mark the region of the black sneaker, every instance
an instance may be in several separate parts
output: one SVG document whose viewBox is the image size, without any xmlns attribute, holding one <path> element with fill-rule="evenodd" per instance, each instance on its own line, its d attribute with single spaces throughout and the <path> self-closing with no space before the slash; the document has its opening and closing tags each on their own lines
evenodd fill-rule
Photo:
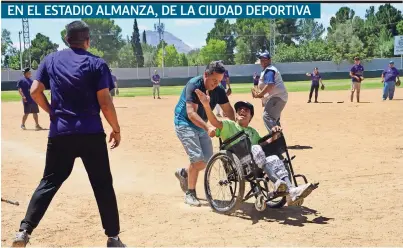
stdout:
<svg viewBox="0 0 403 248">
<path fill-rule="evenodd" d="M 30 236 L 27 232 L 26 230 L 18 232 L 17 231 L 16 235 L 15 239 L 14 239 L 12 244 L 11 247 L 26 247 L 27 243 L 29 242 Z"/>
<path fill-rule="evenodd" d="M 120 239 L 119 237 L 117 240 L 113 238 L 109 237 L 111 238 L 108 238 L 107 243 L 107 247 L 127 247 Z"/>
</svg>

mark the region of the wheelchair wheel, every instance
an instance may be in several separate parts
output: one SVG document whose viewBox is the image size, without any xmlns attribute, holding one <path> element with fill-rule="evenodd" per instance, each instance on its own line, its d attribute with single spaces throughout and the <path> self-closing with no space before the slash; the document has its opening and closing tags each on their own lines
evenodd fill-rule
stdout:
<svg viewBox="0 0 403 248">
<path fill-rule="evenodd" d="M 270 208 L 282 208 L 286 203 L 286 197 L 280 197 L 273 199 L 267 202 L 267 206 Z M 274 183 L 270 181 L 268 183 L 269 190 L 272 191 L 274 190 Z"/>
<path fill-rule="evenodd" d="M 220 151 L 220 152 L 212 156 L 206 167 L 204 183 L 206 198 L 213 210 L 223 214 L 230 214 L 237 210 L 239 206 L 243 201 L 245 186 L 241 165 L 238 158 L 230 152 L 226 151 Z"/>
</svg>

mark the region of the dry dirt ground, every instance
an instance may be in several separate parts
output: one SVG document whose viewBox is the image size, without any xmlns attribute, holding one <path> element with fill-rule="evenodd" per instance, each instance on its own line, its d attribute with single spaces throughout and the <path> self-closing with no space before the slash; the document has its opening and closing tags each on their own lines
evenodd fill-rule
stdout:
<svg viewBox="0 0 403 248">
<path fill-rule="evenodd" d="M 290 150 L 292 154 L 297 155 L 294 165 L 296 171 L 304 174 L 312 181 L 320 181 L 320 186 L 305 201 L 305 207 L 285 207 L 281 209 L 269 209 L 261 214 L 254 209 L 253 201 L 244 203 L 235 215 L 227 216 L 213 213 L 205 200 L 200 208 L 189 207 L 183 203 L 183 194 L 174 175 L 175 169 L 187 164 L 187 157 L 174 132 L 173 119 L 173 109 L 179 97 L 175 96 L 164 97 L 160 101 L 149 97 L 121 98 L 115 100 L 122 129 L 122 142 L 119 148 L 109 152 L 120 212 L 122 239 L 128 246 L 398 246 L 403 244 L 403 167 L 403 126 L 403 89 L 399 88 L 396 93 L 396 100 L 381 102 L 381 90 L 362 90 L 362 103 L 349 103 L 349 91 L 320 92 L 320 101 L 334 103 L 306 104 L 307 93 L 290 93 L 289 101 L 283 113 L 282 123 L 289 146 L 309 146 L 313 149 Z M 1 224 L 2 246 L 9 246 L 24 214 L 33 191 L 39 183 L 44 168 L 47 131 L 19 130 L 22 107 L 19 102 L 2 104 L 2 197 L 20 202 L 20 207 L 2 202 Z M 44 218 L 31 237 L 31 246 L 104 246 L 106 242 L 94 197 L 81 161 L 78 159 L 72 174 L 55 197 Z M 237 100 L 249 100 L 255 104 L 256 114 L 251 124 L 264 134 L 264 127 L 261 116 L 262 110 L 258 100 L 252 100 L 250 95 L 233 95 L 230 99 L 233 104 Z M 197 191 L 204 199 L 203 178 L 200 176 Z M 45 127 L 49 125 L 46 114 L 40 113 L 40 122 Z M 27 128 L 34 128 L 31 116 L 27 123 Z M 214 139 L 214 147 L 217 152 L 218 139 Z M 106 131 L 111 131 L 105 121 Z"/>
</svg>

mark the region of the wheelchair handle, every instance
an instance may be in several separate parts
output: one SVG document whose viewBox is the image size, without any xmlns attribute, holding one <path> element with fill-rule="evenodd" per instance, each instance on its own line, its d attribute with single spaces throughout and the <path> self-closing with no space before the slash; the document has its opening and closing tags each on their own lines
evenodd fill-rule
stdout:
<svg viewBox="0 0 403 248">
<path fill-rule="evenodd" d="M 272 132 L 261 138 L 258 142 L 259 144 L 262 143 L 270 138 L 272 138 L 272 136 L 276 133 L 280 133 L 280 135 L 283 135 L 282 131 L 278 131 L 280 132 Z"/>
<path fill-rule="evenodd" d="M 224 141 L 221 145 L 221 147 L 224 147 L 233 142 L 244 135 L 248 135 L 243 131 L 241 131 L 239 132 L 233 136 Z"/>
</svg>

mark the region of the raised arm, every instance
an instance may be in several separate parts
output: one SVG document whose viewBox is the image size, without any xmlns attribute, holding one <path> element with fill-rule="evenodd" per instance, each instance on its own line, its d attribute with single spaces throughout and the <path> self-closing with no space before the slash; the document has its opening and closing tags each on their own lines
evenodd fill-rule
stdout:
<svg viewBox="0 0 403 248">
<path fill-rule="evenodd" d="M 218 120 L 214 114 L 210 106 L 210 97 L 198 89 L 196 89 L 196 93 L 205 110 L 207 117 L 210 123 L 215 127 L 221 130 L 223 128 L 223 124 L 222 121 Z"/>
</svg>

